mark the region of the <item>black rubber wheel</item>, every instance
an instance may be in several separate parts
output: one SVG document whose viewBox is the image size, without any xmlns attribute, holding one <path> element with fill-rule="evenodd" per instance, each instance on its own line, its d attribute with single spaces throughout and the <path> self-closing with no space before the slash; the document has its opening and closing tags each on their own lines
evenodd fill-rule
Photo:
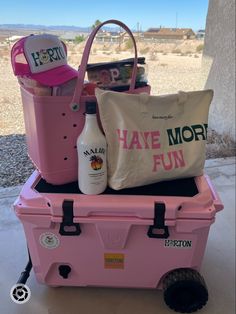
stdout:
<svg viewBox="0 0 236 314">
<path fill-rule="evenodd" d="M 208 291 L 205 282 L 203 278 L 196 270 L 190 269 L 178 269 L 169 273 L 165 278 L 163 282 L 164 299 L 166 304 L 172 309 L 177 312 L 184 313 L 191 313 L 196 311 L 200 309 L 207 303 L 208 299 Z"/>
</svg>

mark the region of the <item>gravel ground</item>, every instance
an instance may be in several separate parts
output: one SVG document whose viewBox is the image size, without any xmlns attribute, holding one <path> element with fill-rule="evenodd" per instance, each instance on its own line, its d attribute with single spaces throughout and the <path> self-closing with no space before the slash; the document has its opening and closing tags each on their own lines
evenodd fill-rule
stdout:
<svg viewBox="0 0 236 314">
<path fill-rule="evenodd" d="M 13 75 L 9 58 L 9 49 L 0 52 L 0 114 L 0 187 L 6 187 L 18 185 L 24 183 L 33 171 L 34 167 L 27 155 L 27 151 L 25 139 L 25 135 L 24 122 L 19 87 L 17 81 Z M 152 94 L 159 94 L 174 93 L 180 90 L 195 90 L 203 88 L 204 83 L 201 79 L 201 55 L 195 56 L 187 56 L 171 54 L 151 54 L 146 56 L 148 67 L 148 78 L 152 88 Z M 207 146 L 207 158 L 227 157 L 235 155 L 235 150 L 232 150 L 233 145 L 227 137 L 220 136 L 212 130 L 209 134 L 209 142 Z M 102 56 L 102 60 L 118 60 L 132 55 L 125 53 L 123 54 L 113 55 Z M 74 66 L 80 62 L 81 54 L 79 57 L 75 55 L 75 57 L 70 56 L 71 60 L 70 64 Z M 98 62 L 96 55 L 93 55 L 90 62 Z"/>
<path fill-rule="evenodd" d="M 25 135 L 21 134 L 14 134 L 12 135 L 0 136 L 0 153 L 1 157 L 0 170 L 0 187 L 4 187 L 13 186 L 25 183 L 28 178 L 33 171 L 34 167 L 27 155 L 27 149 L 25 139 Z"/>
</svg>

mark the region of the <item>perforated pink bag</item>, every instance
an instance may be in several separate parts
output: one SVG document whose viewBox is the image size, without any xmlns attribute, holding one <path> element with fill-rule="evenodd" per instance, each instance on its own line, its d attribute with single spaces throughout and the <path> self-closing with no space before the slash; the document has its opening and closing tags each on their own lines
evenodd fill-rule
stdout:
<svg viewBox="0 0 236 314">
<path fill-rule="evenodd" d="M 95 96 L 83 96 L 82 92 L 84 85 L 84 79 L 90 51 L 94 38 L 98 31 L 103 25 L 112 23 L 122 27 L 129 35 L 132 40 L 134 47 L 134 63 L 130 87 L 127 93 L 150 93 L 150 86 L 135 89 L 135 84 L 137 68 L 137 49 L 134 37 L 128 27 L 120 21 L 114 20 L 109 20 L 104 22 L 94 29 L 87 40 L 78 74 L 77 83 L 73 97 L 65 96 L 37 96 L 30 93 L 21 86 L 21 92 L 24 115 L 28 153 L 35 166 L 40 172 L 43 178 L 49 183 L 58 185 L 68 183 L 77 180 L 78 166 L 76 146 L 76 139 L 83 129 L 84 123 L 85 102 L 91 100 L 96 100 Z"/>
</svg>

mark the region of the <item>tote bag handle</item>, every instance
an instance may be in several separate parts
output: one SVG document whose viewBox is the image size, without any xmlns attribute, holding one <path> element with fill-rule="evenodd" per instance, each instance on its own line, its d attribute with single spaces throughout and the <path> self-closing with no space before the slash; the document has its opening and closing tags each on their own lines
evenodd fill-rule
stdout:
<svg viewBox="0 0 236 314">
<path fill-rule="evenodd" d="M 78 72 L 78 76 L 74 94 L 73 97 L 72 102 L 70 105 L 72 109 L 77 103 L 79 105 L 80 100 L 83 88 L 84 80 L 88 61 L 91 48 L 94 39 L 97 33 L 100 28 L 107 24 L 115 24 L 123 28 L 129 35 L 133 43 L 134 49 L 134 61 L 130 85 L 129 90 L 131 93 L 135 88 L 136 77 L 137 71 L 137 60 L 138 62 L 137 53 L 137 48 L 135 40 L 133 35 L 129 28 L 123 23 L 117 20 L 112 19 L 104 22 L 98 25 L 91 33 L 86 43 L 83 54 L 79 70 Z"/>
</svg>

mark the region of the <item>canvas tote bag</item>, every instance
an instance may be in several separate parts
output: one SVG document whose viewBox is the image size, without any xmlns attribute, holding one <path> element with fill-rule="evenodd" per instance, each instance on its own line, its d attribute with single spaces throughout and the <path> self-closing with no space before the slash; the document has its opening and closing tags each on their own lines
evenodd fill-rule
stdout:
<svg viewBox="0 0 236 314">
<path fill-rule="evenodd" d="M 209 108 L 213 95 L 213 91 L 209 90 L 188 92 L 179 92 L 178 94 L 158 96 L 151 96 L 147 94 L 133 95 L 127 95 L 115 92 L 96 89 L 96 95 L 98 103 L 100 116 L 102 124 L 108 144 L 108 182 L 110 187 L 116 190 L 149 184 L 165 180 L 170 180 L 180 178 L 198 176 L 202 174 L 205 160 L 205 147 L 207 136 L 208 116 Z"/>
</svg>

